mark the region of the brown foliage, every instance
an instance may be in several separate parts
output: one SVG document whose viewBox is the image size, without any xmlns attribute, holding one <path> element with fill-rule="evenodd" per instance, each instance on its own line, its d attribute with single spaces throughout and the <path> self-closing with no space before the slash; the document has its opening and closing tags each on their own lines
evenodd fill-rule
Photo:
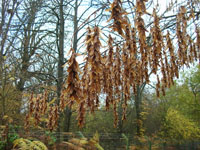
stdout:
<svg viewBox="0 0 200 150">
<path fill-rule="evenodd" d="M 56 105 L 51 107 L 50 106 L 50 110 L 49 113 L 47 126 L 50 131 L 52 131 L 57 127 L 58 121 L 58 106 Z"/>
<path fill-rule="evenodd" d="M 108 10 L 111 10 L 111 15 L 109 20 L 108 21 L 112 20 L 113 18 L 114 22 L 113 20 L 113 25 L 110 27 L 114 30 L 112 31 L 117 31 L 120 35 L 124 37 L 125 26 L 128 24 L 127 19 L 123 16 L 127 14 L 126 13 L 122 8 L 122 4 L 121 0 L 114 0 L 114 1 L 111 5 L 110 9 Z"/>
</svg>

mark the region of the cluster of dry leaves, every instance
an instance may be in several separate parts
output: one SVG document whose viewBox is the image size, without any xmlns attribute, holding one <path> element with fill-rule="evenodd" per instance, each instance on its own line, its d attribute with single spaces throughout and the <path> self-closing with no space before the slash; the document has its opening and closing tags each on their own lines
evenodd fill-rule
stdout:
<svg viewBox="0 0 200 150">
<path fill-rule="evenodd" d="M 47 128 L 51 131 L 56 128 L 58 124 L 59 114 L 59 107 L 56 105 L 49 105 L 48 100 L 48 94 L 49 94 L 46 90 L 42 95 L 40 94 L 34 94 L 32 93 L 30 98 L 29 101 L 29 111 L 27 115 L 26 116 L 25 129 L 29 129 L 28 128 L 34 121 L 34 125 L 37 126 L 38 126 L 41 121 L 46 122 L 46 124 Z M 48 114 L 48 119 L 44 118 L 46 117 L 46 114 Z"/>
<path fill-rule="evenodd" d="M 143 17 L 146 12 L 145 4 L 147 0 L 137 0 L 136 7 L 136 12 L 134 26 L 129 25 L 127 14 L 122 7 L 122 3 L 121 0 L 114 0 L 110 7 L 111 15 L 109 21 L 112 21 L 111 29 L 119 34 L 124 39 L 124 43 L 120 45 L 115 44 L 114 39 L 110 34 L 108 40 L 108 52 L 101 54 L 100 48 L 101 50 L 100 30 L 98 26 L 92 28 L 88 27 L 86 38 L 86 49 L 87 55 L 84 67 L 82 73 L 76 60 L 76 52 L 71 48 L 72 54 L 70 59 L 68 62 L 69 66 L 67 70 L 68 74 L 66 81 L 63 87 L 59 109 L 62 112 L 67 105 L 71 107 L 75 104 L 78 108 L 78 114 L 77 118 L 79 127 L 82 127 L 84 123 L 85 114 L 87 110 L 93 113 L 99 106 L 100 101 L 99 99 L 100 95 L 105 96 L 105 103 L 106 109 L 113 108 L 115 120 L 114 123 L 116 127 L 119 119 L 126 119 L 126 115 L 127 103 L 130 98 L 131 93 L 137 94 L 138 87 L 145 83 L 148 84 L 150 81 L 149 76 L 154 73 L 157 78 L 156 91 L 158 98 L 161 91 L 164 96 L 165 94 L 165 89 L 168 88 L 174 84 L 173 79 L 179 77 L 179 71 L 182 66 L 189 66 L 189 64 L 200 59 L 200 29 L 196 25 L 196 39 L 194 40 L 187 32 L 187 23 L 190 19 L 194 18 L 193 14 L 187 15 L 185 7 L 181 6 L 176 18 L 176 37 L 178 42 L 177 46 L 178 50 L 174 47 L 174 43 L 169 32 L 166 33 L 162 32 L 159 21 L 161 20 L 154 9 L 152 16 L 154 19 L 152 27 L 150 31 L 151 37 L 151 41 L 147 40 L 145 24 Z M 51 109 L 52 113 L 49 122 L 50 129 L 57 126 L 53 123 L 57 122 L 58 106 Z M 118 119 L 117 106 L 120 99 L 123 99 L 123 117 Z M 30 105 L 30 115 L 33 114 L 32 102 Z M 35 104 L 35 108 L 40 107 L 36 100 Z M 35 112 L 35 118 L 38 119 L 38 114 Z M 44 111 L 38 109 L 39 112 Z"/>
</svg>

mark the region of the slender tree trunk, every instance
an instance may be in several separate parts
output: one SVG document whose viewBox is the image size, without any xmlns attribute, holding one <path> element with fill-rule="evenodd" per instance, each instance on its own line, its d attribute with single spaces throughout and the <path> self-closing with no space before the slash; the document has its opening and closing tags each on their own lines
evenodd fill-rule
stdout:
<svg viewBox="0 0 200 150">
<path fill-rule="evenodd" d="M 73 42 L 73 48 L 76 53 L 77 51 L 77 47 L 78 41 L 77 36 L 78 38 L 78 0 L 75 1 L 74 12 L 74 27 Z M 70 128 L 71 115 L 72 115 L 71 109 L 68 107 L 65 109 L 65 113 L 64 126 L 64 130 L 65 132 L 69 132 Z"/>
<path fill-rule="evenodd" d="M 139 86 L 137 86 L 137 93 L 135 95 L 135 102 L 136 116 L 136 133 L 139 138 L 140 136 L 141 138 L 142 134 L 141 130 L 143 125 L 142 124 L 141 112 L 141 108 L 142 96 L 143 88 L 142 88 Z"/>
<path fill-rule="evenodd" d="M 122 121 L 123 111 L 122 105 L 123 103 L 123 92 L 122 95 L 119 106 L 118 107 L 118 116 L 119 116 L 118 120 L 119 118 L 118 123 L 117 132 L 121 135 L 123 132 L 123 119 Z"/>
<path fill-rule="evenodd" d="M 141 118 L 140 111 L 141 113 L 140 106 L 140 98 L 137 94 L 135 97 L 135 101 L 136 115 L 136 128 L 137 136 L 141 137 L 139 136 L 141 136 L 140 130 L 141 132 L 141 125 L 140 120 L 141 122 Z"/>
<path fill-rule="evenodd" d="M 64 112 L 65 116 L 64 123 L 64 132 L 69 132 L 70 129 L 71 117 L 72 114 L 71 109 L 70 109 L 67 107 Z"/>
<path fill-rule="evenodd" d="M 59 24 L 58 28 L 59 32 L 58 39 L 58 67 L 57 69 L 58 73 L 57 71 L 58 76 L 57 74 L 58 79 L 57 86 L 57 103 L 59 106 L 61 93 L 62 88 L 64 75 L 63 74 L 63 67 L 62 67 L 64 63 L 64 21 L 63 4 L 63 0 L 60 0 L 59 13 L 59 21 L 58 19 Z M 61 124 L 60 120 L 59 120 L 57 132 L 58 132 L 58 143 L 60 140 L 60 134 L 61 128 L 60 126 Z"/>
<path fill-rule="evenodd" d="M 59 30 L 59 37 L 58 41 L 59 39 L 58 52 L 59 55 L 58 58 L 59 56 L 58 61 L 58 77 L 57 88 L 58 104 L 59 104 L 61 92 L 63 81 L 63 67 L 62 67 L 64 63 L 64 23 L 63 8 L 63 0 L 60 0 L 60 13 L 59 24 L 60 22 L 59 27 L 60 27 Z"/>
<path fill-rule="evenodd" d="M 76 53 L 77 49 L 77 45 L 78 41 L 77 42 L 78 30 L 78 19 L 77 21 L 78 17 L 77 19 L 78 15 L 78 0 L 76 0 L 74 10 L 74 35 L 73 44 L 73 48 L 75 51 Z"/>
<path fill-rule="evenodd" d="M 3 116 L 7 115 L 6 114 L 6 107 L 4 94 L 1 98 L 2 102 L 2 113 L 0 117 L 1 117 L 1 124 L 4 125 L 5 125 L 5 123 L 3 119 Z"/>
<path fill-rule="evenodd" d="M 35 38 L 34 37 L 32 31 L 32 27 L 35 22 L 36 12 L 35 5 L 34 1 L 33 3 L 30 3 L 31 8 L 31 13 L 28 14 L 29 18 L 28 21 L 27 26 L 24 27 L 23 39 L 21 44 L 22 46 L 22 50 L 21 48 L 22 53 L 21 56 L 22 62 L 20 70 L 20 74 L 18 83 L 17 84 L 17 90 L 20 91 L 20 107 L 22 104 L 22 92 L 24 91 L 24 87 L 25 83 L 30 76 L 28 74 L 28 69 L 30 65 L 30 60 L 32 56 L 35 52 L 34 49 L 31 48 L 31 40 Z M 21 110 L 19 108 L 18 112 L 19 114 Z"/>
</svg>

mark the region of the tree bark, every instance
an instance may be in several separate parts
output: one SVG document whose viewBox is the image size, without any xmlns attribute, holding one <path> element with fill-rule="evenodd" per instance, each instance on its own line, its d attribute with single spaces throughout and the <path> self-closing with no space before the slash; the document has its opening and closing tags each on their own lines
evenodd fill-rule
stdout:
<svg viewBox="0 0 200 150">
<path fill-rule="evenodd" d="M 141 106 L 142 100 L 142 95 L 144 88 L 146 84 L 144 82 L 142 86 L 139 86 L 138 84 L 137 89 L 137 93 L 135 95 L 135 101 L 136 117 L 136 134 L 139 138 L 140 137 L 142 136 L 142 132 L 141 130 L 143 127 L 141 113 L 141 108 L 142 110 Z"/>
<path fill-rule="evenodd" d="M 75 52 L 77 52 L 78 36 L 78 0 L 75 1 L 74 12 L 74 19 L 73 17 L 74 21 L 74 27 L 73 42 L 73 48 Z M 72 112 L 70 108 L 68 107 L 66 107 L 65 111 L 64 126 L 64 130 L 65 132 L 69 132 L 70 128 L 70 124 Z"/>
<path fill-rule="evenodd" d="M 69 132 L 70 128 L 71 118 L 72 113 L 71 109 L 70 109 L 67 107 L 64 112 L 65 116 L 64 123 L 64 132 Z"/>
<path fill-rule="evenodd" d="M 141 109 L 140 104 L 141 106 L 141 100 L 140 89 L 138 88 L 137 94 L 135 96 L 135 101 L 136 115 L 136 132 L 138 137 L 142 136 L 141 135 L 141 131 L 140 133 L 142 126 L 141 128 L 140 120 L 141 122 L 141 117 L 140 112 L 141 114 Z"/>
<path fill-rule="evenodd" d="M 122 106 L 123 102 L 123 94 L 122 92 L 122 97 L 120 99 L 120 103 L 118 107 L 118 117 L 119 115 L 118 121 L 117 132 L 121 135 L 123 132 L 123 122 L 122 118 L 123 114 L 123 110 Z"/>
<path fill-rule="evenodd" d="M 21 57 L 22 61 L 22 65 L 20 69 L 20 74 L 19 81 L 17 84 L 17 89 L 22 92 L 24 89 L 24 87 L 25 83 L 30 76 L 28 74 L 28 69 L 30 65 L 30 62 L 31 58 L 35 53 L 37 45 L 40 43 L 41 39 L 37 39 L 39 40 L 37 42 L 35 38 L 36 38 L 37 31 L 33 31 L 33 29 L 32 29 L 35 23 L 36 18 L 36 14 L 40 10 L 35 8 L 39 7 L 37 3 L 37 2 L 32 1 L 34 2 L 30 2 L 30 11 L 28 11 L 26 12 L 27 18 L 24 18 L 25 21 L 28 17 L 28 22 L 26 26 L 24 28 L 24 33 L 22 43 L 21 42 L 22 47 L 21 52 L 22 50 Z M 36 42 L 35 43 L 32 41 L 36 41 Z M 24 23 L 22 22 L 21 22 L 22 24 Z"/>
<path fill-rule="evenodd" d="M 64 75 L 63 74 L 63 67 L 62 67 L 64 63 L 64 21 L 63 4 L 63 0 L 60 0 L 59 9 L 59 16 L 58 21 L 59 25 L 58 28 L 59 32 L 58 39 L 58 60 L 57 75 L 58 79 L 57 86 L 57 103 L 59 106 L 61 93 L 62 88 Z M 58 133 L 58 141 L 60 141 L 61 122 L 59 119 L 57 131 Z"/>
</svg>

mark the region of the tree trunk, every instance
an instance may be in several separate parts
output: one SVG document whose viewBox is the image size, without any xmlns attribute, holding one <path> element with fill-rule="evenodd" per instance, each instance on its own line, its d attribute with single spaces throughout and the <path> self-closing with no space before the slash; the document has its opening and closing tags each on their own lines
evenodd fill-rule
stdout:
<svg viewBox="0 0 200 150">
<path fill-rule="evenodd" d="M 75 1 L 74 12 L 74 27 L 73 42 L 73 48 L 76 53 L 77 51 L 77 46 L 78 42 L 77 38 L 78 34 L 78 18 L 77 20 L 78 14 L 78 0 Z M 70 126 L 71 117 L 72 113 L 70 108 L 68 106 L 65 111 L 64 126 L 64 130 L 65 132 L 69 132 Z"/>
<path fill-rule="evenodd" d="M 122 95 L 119 106 L 118 107 L 118 113 L 119 119 L 118 117 L 119 120 L 118 121 L 117 132 L 121 135 L 123 132 L 123 119 L 122 121 L 123 111 L 122 105 L 123 103 L 123 95 Z M 123 93 L 122 92 L 122 94 L 123 94 Z"/>
<path fill-rule="evenodd" d="M 72 114 L 71 109 L 70 109 L 67 107 L 64 112 L 65 116 L 63 117 L 65 117 L 64 124 L 64 132 L 69 132 L 70 128 L 70 122 L 71 124 L 70 120 L 71 122 L 71 116 Z"/>
<path fill-rule="evenodd" d="M 22 92 L 24 91 L 24 87 L 25 83 L 30 77 L 28 74 L 28 71 L 30 64 L 31 57 L 33 56 L 35 52 L 35 48 L 32 48 L 31 46 L 31 42 L 34 38 L 35 41 L 35 37 L 34 34 L 32 30 L 33 25 L 35 22 L 37 10 L 35 8 L 36 3 L 34 2 L 30 2 L 30 7 L 31 11 L 29 12 L 27 12 L 28 19 L 28 23 L 27 24 L 24 28 L 23 31 L 24 29 L 23 36 L 22 34 L 23 38 L 21 45 L 22 45 L 21 51 L 22 51 L 21 55 L 22 63 L 20 69 L 19 81 L 17 83 L 17 90 L 21 92 L 20 95 L 21 99 L 20 103 L 20 107 L 22 104 Z M 18 113 L 20 113 L 21 109 L 20 110 L 19 108 Z"/>
<path fill-rule="evenodd" d="M 59 19 L 58 17 L 59 26 L 58 31 L 59 29 L 58 42 L 58 67 L 57 69 L 58 73 L 57 71 L 58 76 L 57 74 L 58 79 L 57 86 L 57 103 L 59 106 L 61 93 L 62 88 L 64 75 L 63 74 L 63 67 L 62 67 L 64 63 L 64 21 L 63 4 L 63 0 L 60 0 L 59 9 Z M 58 133 L 58 143 L 60 140 L 60 133 L 61 129 L 60 124 L 61 126 L 61 122 L 59 119 L 57 131 Z"/>
<path fill-rule="evenodd" d="M 141 113 L 140 115 L 141 111 L 141 102 L 142 98 L 141 100 L 142 96 L 141 98 L 142 91 L 140 86 L 138 86 L 137 89 L 137 93 L 135 95 L 135 102 L 136 116 L 136 133 L 138 137 L 141 137 L 142 135 L 141 131 L 142 127 L 142 122 L 141 124 L 142 119 L 141 121 L 142 117 L 141 119 Z"/>
<path fill-rule="evenodd" d="M 64 23 L 63 8 L 63 0 L 60 0 L 60 16 L 59 20 L 58 20 L 60 24 L 59 33 L 59 37 L 58 41 L 59 39 L 58 52 L 59 55 L 58 58 L 59 56 L 58 61 L 58 77 L 57 88 L 58 104 L 59 105 L 60 98 L 61 92 L 63 81 L 63 67 L 62 67 L 64 63 Z"/>
</svg>

